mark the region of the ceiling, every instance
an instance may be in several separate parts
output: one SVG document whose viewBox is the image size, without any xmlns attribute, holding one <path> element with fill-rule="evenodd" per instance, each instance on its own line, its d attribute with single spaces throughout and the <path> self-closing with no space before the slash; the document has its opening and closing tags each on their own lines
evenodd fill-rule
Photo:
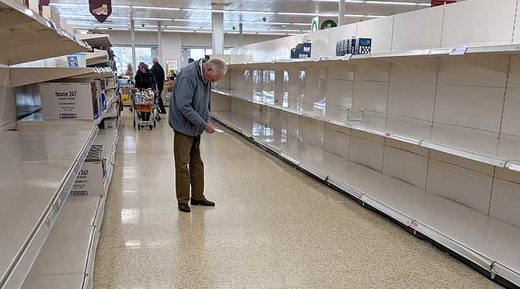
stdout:
<svg viewBox="0 0 520 289">
<path fill-rule="evenodd" d="M 187 32 L 209 32 L 211 28 L 211 9 L 224 13 L 225 29 L 226 33 L 237 33 L 239 22 L 243 23 L 244 34 L 296 34 L 309 31 L 312 18 L 318 15 L 324 16 L 337 17 L 338 7 L 338 0 L 212 0 L 118 0 L 112 0 L 113 13 L 104 24 L 99 24 L 89 12 L 87 0 L 51 0 L 51 5 L 72 27 L 88 29 L 102 29 L 129 30 L 130 17 L 134 18 L 137 30 L 157 30 L 158 21 L 160 21 L 164 31 Z M 429 0 L 346 0 L 346 22 L 351 23 L 429 7 Z M 223 3 L 222 7 L 215 3 L 211 2 Z"/>
</svg>

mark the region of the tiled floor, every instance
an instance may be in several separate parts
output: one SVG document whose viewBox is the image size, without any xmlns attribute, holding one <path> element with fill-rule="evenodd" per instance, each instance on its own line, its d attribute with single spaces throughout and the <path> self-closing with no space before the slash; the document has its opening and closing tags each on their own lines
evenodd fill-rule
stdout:
<svg viewBox="0 0 520 289">
<path fill-rule="evenodd" d="M 206 196 L 218 204 L 215 208 L 194 207 L 191 214 L 178 213 L 174 190 L 173 167 L 173 135 L 165 120 L 154 130 L 133 131 L 128 113 L 124 114 L 115 169 L 107 203 L 96 260 L 94 289 L 183 288 L 494 288 L 498 286 L 464 265 L 429 245 L 413 237 L 392 223 L 360 206 L 229 133 L 219 133 L 203 136 L 203 155 L 206 165 Z"/>
</svg>

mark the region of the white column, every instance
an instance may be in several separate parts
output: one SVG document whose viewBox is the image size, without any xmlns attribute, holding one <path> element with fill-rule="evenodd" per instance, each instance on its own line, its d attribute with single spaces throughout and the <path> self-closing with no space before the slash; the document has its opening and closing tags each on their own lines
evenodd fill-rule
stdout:
<svg viewBox="0 0 520 289">
<path fill-rule="evenodd" d="M 345 0 L 339 0 L 338 17 L 338 26 L 345 25 L 345 15 Z"/>
<path fill-rule="evenodd" d="M 135 72 L 137 72 L 136 56 L 135 37 L 135 22 L 132 17 L 131 21 L 130 19 L 131 28 L 130 26 L 131 38 L 132 57 L 132 63 L 134 71 Z"/>
<path fill-rule="evenodd" d="M 163 56 L 163 49 L 162 32 L 162 26 L 161 22 L 158 22 L 158 57 L 159 61 L 163 66 L 164 61 Z"/>
<path fill-rule="evenodd" d="M 212 12 L 212 44 L 213 54 L 223 54 L 224 46 L 224 14 L 220 12 Z M 216 9 L 220 9 L 222 8 L 218 8 Z"/>
</svg>

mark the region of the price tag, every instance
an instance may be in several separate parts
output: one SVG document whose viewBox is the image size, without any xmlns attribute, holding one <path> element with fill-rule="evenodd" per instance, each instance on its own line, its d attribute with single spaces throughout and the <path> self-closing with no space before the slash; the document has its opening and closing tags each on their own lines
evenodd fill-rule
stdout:
<svg viewBox="0 0 520 289">
<path fill-rule="evenodd" d="M 411 228 L 415 230 L 419 227 L 419 223 L 415 220 L 413 220 L 410 226 Z"/>
<path fill-rule="evenodd" d="M 463 46 L 459 46 L 451 50 L 449 54 L 451 56 L 456 56 L 463 55 L 467 52 L 468 48 L 468 46 L 466 45 L 461 45 Z"/>
</svg>

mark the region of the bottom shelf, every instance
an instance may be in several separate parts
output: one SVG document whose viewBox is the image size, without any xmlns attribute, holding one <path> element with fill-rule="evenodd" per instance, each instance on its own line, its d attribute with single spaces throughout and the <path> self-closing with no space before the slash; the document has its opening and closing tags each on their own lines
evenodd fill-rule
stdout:
<svg viewBox="0 0 520 289">
<path fill-rule="evenodd" d="M 223 113 L 215 112 L 216 120 L 229 127 L 268 151 L 291 164 L 349 195 L 363 205 L 367 205 L 400 223 L 410 231 L 427 237 L 479 267 L 492 279 L 497 275 L 520 287 L 520 252 L 517 247 L 520 239 L 520 229 L 482 214 L 459 204 L 378 172 L 287 135 L 228 112 Z"/>
<path fill-rule="evenodd" d="M 85 288 L 84 286 L 87 282 L 88 277 L 83 274 L 70 274 L 68 275 L 55 275 L 35 276 L 31 276 L 27 277 L 24 284 L 22 288 L 25 289 L 64 289 L 81 288 Z"/>
</svg>

